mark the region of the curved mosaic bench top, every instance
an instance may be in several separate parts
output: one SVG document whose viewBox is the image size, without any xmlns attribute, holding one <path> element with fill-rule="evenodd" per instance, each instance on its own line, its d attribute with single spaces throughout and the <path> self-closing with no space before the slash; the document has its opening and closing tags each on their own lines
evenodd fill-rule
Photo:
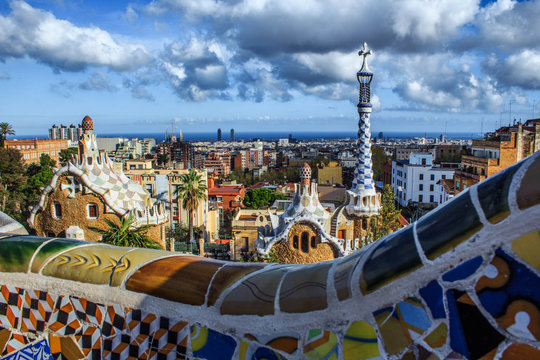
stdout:
<svg viewBox="0 0 540 360">
<path fill-rule="evenodd" d="M 5 235 L 0 240 L 0 354 L 8 359 L 25 354 L 32 358 L 71 358 L 150 359 L 201 358 L 210 359 L 389 359 L 540 358 L 540 174 L 540 152 L 532 156 L 462 193 L 446 205 L 436 209 L 415 223 L 343 258 L 311 265 L 289 265 L 224 262 L 154 250 L 125 248 L 66 239 Z"/>
</svg>

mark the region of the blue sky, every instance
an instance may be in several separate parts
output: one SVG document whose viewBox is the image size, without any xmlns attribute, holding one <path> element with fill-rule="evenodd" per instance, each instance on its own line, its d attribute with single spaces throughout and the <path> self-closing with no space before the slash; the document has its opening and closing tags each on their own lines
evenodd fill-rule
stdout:
<svg viewBox="0 0 540 360">
<path fill-rule="evenodd" d="M 250 0 L 221 1 L 209 0 L 169 0 L 135 1 L 36 0 L 0 2 L 0 120 L 12 123 L 18 135 L 44 134 L 52 124 L 76 124 L 87 114 L 93 117 L 97 133 L 165 132 L 172 119 L 185 132 L 215 131 L 218 127 L 240 131 L 356 131 L 357 82 L 354 75 L 362 63 L 357 53 L 365 40 L 374 53 L 368 60 L 374 73 L 372 131 L 478 132 L 491 130 L 501 122 L 506 125 L 511 117 L 524 120 L 540 116 L 540 1 L 412 0 L 284 0 L 280 1 Z"/>
</svg>

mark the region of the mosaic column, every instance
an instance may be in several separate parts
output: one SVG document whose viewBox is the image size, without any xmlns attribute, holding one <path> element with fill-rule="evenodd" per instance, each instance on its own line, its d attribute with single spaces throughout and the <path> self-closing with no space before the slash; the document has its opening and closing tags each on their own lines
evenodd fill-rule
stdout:
<svg viewBox="0 0 540 360">
<path fill-rule="evenodd" d="M 359 102 L 357 106 L 359 115 L 358 129 L 358 133 L 356 161 L 353 180 L 351 189 L 347 191 L 347 199 L 346 212 L 355 219 L 354 232 L 354 237 L 359 238 L 363 237 L 367 231 L 369 226 L 369 219 L 373 216 L 378 215 L 380 208 L 380 194 L 376 193 L 373 177 L 371 153 L 371 148 L 370 115 L 372 110 L 372 106 L 370 102 L 370 85 L 373 75 L 368 66 L 366 57 L 372 54 L 371 50 L 367 50 L 367 45 L 365 42 L 363 49 L 358 53 L 363 60 L 361 69 L 357 73 L 357 79 L 359 83 Z"/>
</svg>

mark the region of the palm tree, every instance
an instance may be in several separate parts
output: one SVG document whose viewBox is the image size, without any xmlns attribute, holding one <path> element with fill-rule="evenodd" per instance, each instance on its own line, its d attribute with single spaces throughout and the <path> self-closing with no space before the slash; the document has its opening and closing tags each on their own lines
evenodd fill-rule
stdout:
<svg viewBox="0 0 540 360">
<path fill-rule="evenodd" d="M 0 142 L 0 147 L 3 147 L 4 145 L 4 140 L 6 139 L 7 135 L 15 135 L 15 132 L 10 124 L 6 122 L 2 122 L 1 124 L 0 122 L 0 138 L 1 144 Z"/>
<path fill-rule="evenodd" d="M 162 247 L 156 242 L 148 237 L 146 233 L 149 227 L 147 224 L 139 227 L 133 228 L 133 224 L 135 219 L 131 214 L 127 217 L 123 217 L 120 222 L 120 224 L 108 219 L 103 219 L 109 228 L 105 230 L 97 227 L 87 227 L 91 230 L 102 235 L 101 242 L 117 246 L 134 247 L 147 248 L 162 249 Z"/>
<path fill-rule="evenodd" d="M 194 241 L 193 230 L 193 212 L 196 211 L 199 206 L 200 201 L 207 199 L 207 186 L 205 182 L 202 178 L 202 174 L 199 174 L 196 170 L 191 170 L 189 173 L 180 175 L 180 183 L 175 191 L 175 195 L 178 195 L 182 200 L 182 207 L 187 210 L 189 215 L 188 223 L 189 225 L 189 237 L 190 241 Z"/>
</svg>

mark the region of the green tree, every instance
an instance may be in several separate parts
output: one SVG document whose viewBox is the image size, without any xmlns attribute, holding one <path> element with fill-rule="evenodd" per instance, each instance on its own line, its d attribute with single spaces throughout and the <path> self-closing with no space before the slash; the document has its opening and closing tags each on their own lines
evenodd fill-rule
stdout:
<svg viewBox="0 0 540 360">
<path fill-rule="evenodd" d="M 169 159 L 167 154 L 157 154 L 157 161 L 158 165 L 163 165 L 167 164 Z"/>
<path fill-rule="evenodd" d="M 117 246 L 131 247 L 148 248 L 161 249 L 162 247 L 156 242 L 148 237 L 146 234 L 150 226 L 146 225 L 138 227 L 134 227 L 135 218 L 131 214 L 127 217 L 123 217 L 119 223 L 105 218 L 104 221 L 107 225 L 109 229 L 103 229 L 95 227 L 87 227 L 92 231 L 96 232 L 102 236 L 100 242 L 101 242 Z"/>
<path fill-rule="evenodd" d="M 398 220 L 401 213 L 401 209 L 396 209 L 395 204 L 395 195 L 392 190 L 390 185 L 384 185 L 383 192 L 381 198 L 381 207 L 380 214 L 376 222 L 372 224 L 372 228 L 373 240 L 376 240 L 402 227 Z"/>
<path fill-rule="evenodd" d="M 0 125 L 0 147 L 3 147 L 4 145 L 4 141 L 7 137 L 7 135 L 15 135 L 15 132 L 10 124 L 6 122 L 1 122 Z"/>
<path fill-rule="evenodd" d="M 76 147 L 69 147 L 71 148 L 62 149 L 59 153 L 59 161 L 62 166 L 64 166 L 71 160 L 72 156 L 78 153 L 78 148 Z"/>
<path fill-rule="evenodd" d="M 24 175 L 24 165 L 21 153 L 15 149 L 0 148 L 0 210 L 19 221 L 26 220 L 21 218 L 21 213 L 24 208 L 24 198 L 20 188 L 26 184 L 26 179 Z"/>
<path fill-rule="evenodd" d="M 282 194 L 280 194 L 275 191 L 271 189 L 263 188 L 257 188 L 246 192 L 243 202 L 244 205 L 249 208 L 258 209 L 268 207 L 277 199 L 285 200 L 287 198 Z"/>
<path fill-rule="evenodd" d="M 386 154 L 385 150 L 381 147 L 377 146 L 372 146 L 372 155 L 373 173 L 375 181 L 381 181 L 383 178 L 384 166 L 389 158 Z"/>
<path fill-rule="evenodd" d="M 189 234 L 189 227 L 185 226 L 178 226 L 174 228 L 167 227 L 166 232 L 167 238 L 172 239 L 170 238 L 174 239 L 174 242 L 188 242 L 190 241 Z M 193 228 L 194 236 L 196 237 L 200 237 L 202 233 L 202 231 L 201 227 L 194 226 Z"/>
<path fill-rule="evenodd" d="M 193 170 L 192 169 L 189 173 L 180 175 L 180 183 L 175 192 L 182 200 L 182 207 L 187 210 L 189 215 L 188 223 L 189 225 L 189 237 L 190 241 L 194 241 L 193 218 L 193 212 L 196 211 L 199 206 L 200 201 L 207 199 L 207 186 L 202 178 L 202 175 Z"/>
</svg>

